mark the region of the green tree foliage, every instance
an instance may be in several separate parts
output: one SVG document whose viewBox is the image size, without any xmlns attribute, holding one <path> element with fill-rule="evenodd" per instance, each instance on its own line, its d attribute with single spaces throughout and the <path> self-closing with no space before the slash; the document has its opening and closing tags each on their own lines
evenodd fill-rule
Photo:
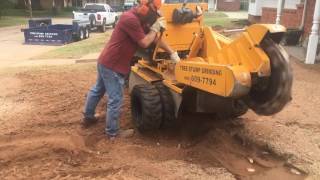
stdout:
<svg viewBox="0 0 320 180">
<path fill-rule="evenodd" d="M 0 19 L 1 17 L 1 16 L 5 15 L 5 13 L 6 9 L 13 8 L 16 3 L 16 0 L 0 0 Z"/>
</svg>

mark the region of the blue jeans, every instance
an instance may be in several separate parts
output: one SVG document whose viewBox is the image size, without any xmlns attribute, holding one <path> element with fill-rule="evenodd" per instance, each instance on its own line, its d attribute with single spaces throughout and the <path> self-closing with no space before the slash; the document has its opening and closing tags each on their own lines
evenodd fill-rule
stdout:
<svg viewBox="0 0 320 180">
<path fill-rule="evenodd" d="M 98 75 L 96 83 L 90 90 L 87 95 L 87 98 L 85 106 L 85 111 L 84 113 L 85 117 L 92 118 L 94 117 L 96 107 L 101 98 L 102 98 L 106 92 L 108 96 L 107 108 L 106 121 L 106 133 L 110 136 L 116 136 L 119 129 L 119 123 L 120 109 L 122 104 L 123 94 L 124 77 L 118 73 L 113 71 L 114 70 L 109 69 L 98 63 L 97 67 Z"/>
</svg>

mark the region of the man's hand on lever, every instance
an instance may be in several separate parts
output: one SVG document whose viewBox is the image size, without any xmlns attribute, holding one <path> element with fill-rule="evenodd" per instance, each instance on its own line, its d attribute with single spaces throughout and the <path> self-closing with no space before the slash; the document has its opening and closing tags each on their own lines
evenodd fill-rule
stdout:
<svg viewBox="0 0 320 180">
<path fill-rule="evenodd" d="M 179 62 L 180 61 L 180 57 L 179 57 L 177 52 L 172 50 L 161 38 L 157 40 L 161 41 L 159 43 L 159 47 L 163 49 L 170 54 L 170 59 L 175 63 Z M 158 32 L 162 33 L 166 28 L 166 22 L 164 18 L 165 17 L 159 17 L 156 22 L 152 25 L 150 29 L 153 31 L 158 33 Z"/>
<path fill-rule="evenodd" d="M 174 63 L 178 63 L 180 60 L 180 58 L 177 52 L 174 52 L 170 54 L 170 58 Z"/>
<path fill-rule="evenodd" d="M 157 33 L 159 32 L 163 32 L 166 28 L 166 22 L 164 17 L 159 17 L 156 21 L 150 28 L 150 30 L 151 30 Z"/>
</svg>

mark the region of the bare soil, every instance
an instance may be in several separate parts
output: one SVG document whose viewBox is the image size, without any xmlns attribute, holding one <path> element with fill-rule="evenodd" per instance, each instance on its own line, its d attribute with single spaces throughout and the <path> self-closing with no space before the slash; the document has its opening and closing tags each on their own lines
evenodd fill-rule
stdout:
<svg viewBox="0 0 320 180">
<path fill-rule="evenodd" d="M 82 111 L 87 91 L 94 82 L 96 77 L 95 63 L 17 68 L 12 68 L 0 71 L 0 178 L 5 179 L 19 179 L 23 178 L 44 179 L 183 179 L 303 179 L 308 175 L 288 162 L 288 157 L 274 154 L 273 149 L 261 143 L 247 140 L 259 133 L 273 133 L 276 123 L 271 124 L 272 129 L 263 132 L 249 131 L 257 121 L 261 121 L 260 126 L 265 126 L 261 119 L 251 113 L 242 118 L 232 120 L 220 119 L 207 115 L 186 114 L 179 119 L 181 123 L 177 128 L 164 130 L 143 135 L 136 132 L 133 137 L 124 139 L 120 138 L 111 143 L 104 134 L 106 97 L 100 104 L 97 110 L 99 117 L 98 124 L 88 129 L 83 129 L 80 124 L 82 116 Z M 269 122 L 280 121 L 281 117 L 304 113 L 316 123 L 317 113 L 307 111 L 303 112 L 296 112 L 296 104 L 319 105 L 313 101 L 305 102 L 304 96 L 310 94 L 295 85 L 294 91 L 302 96 L 289 105 L 285 112 L 271 118 Z M 121 121 L 121 129 L 132 128 L 129 96 L 126 90 Z M 307 76 L 295 75 L 296 81 L 304 81 L 307 85 L 310 80 Z M 305 73 L 310 73 L 305 68 L 295 63 L 293 68 Z M 312 126 L 315 132 L 319 132 L 320 126 Z M 305 148 L 313 152 L 318 152 L 306 145 Z M 319 95 L 320 89 L 314 91 L 315 95 Z M 313 74 L 319 74 L 318 70 L 312 70 Z M 316 81 L 319 85 L 319 79 L 312 79 Z M 253 136 L 246 132 L 254 132 Z M 274 139 L 271 143 L 282 139 Z M 297 125 L 291 123 L 290 127 Z"/>
</svg>

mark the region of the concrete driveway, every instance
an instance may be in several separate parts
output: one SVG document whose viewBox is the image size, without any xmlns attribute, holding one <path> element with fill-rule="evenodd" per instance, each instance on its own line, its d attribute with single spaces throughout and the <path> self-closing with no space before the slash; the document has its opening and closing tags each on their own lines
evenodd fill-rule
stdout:
<svg viewBox="0 0 320 180">
<path fill-rule="evenodd" d="M 21 28 L 24 28 L 28 26 L 11 26 L 13 27 L 8 27 L 0 28 L 0 66 L 8 65 L 9 64 L 16 63 L 21 61 L 30 59 L 30 58 L 48 51 L 59 47 L 60 46 L 56 46 L 34 45 L 28 45 L 24 44 L 24 35 L 22 31 L 21 33 Z M 53 19 L 53 23 L 55 24 L 60 23 L 71 24 L 71 19 L 64 18 L 61 18 L 57 19 Z"/>
<path fill-rule="evenodd" d="M 234 19 L 248 19 L 248 12 L 246 11 L 237 11 L 231 12 L 227 11 L 223 11 L 223 13 L 225 13 L 229 18 Z"/>
</svg>

